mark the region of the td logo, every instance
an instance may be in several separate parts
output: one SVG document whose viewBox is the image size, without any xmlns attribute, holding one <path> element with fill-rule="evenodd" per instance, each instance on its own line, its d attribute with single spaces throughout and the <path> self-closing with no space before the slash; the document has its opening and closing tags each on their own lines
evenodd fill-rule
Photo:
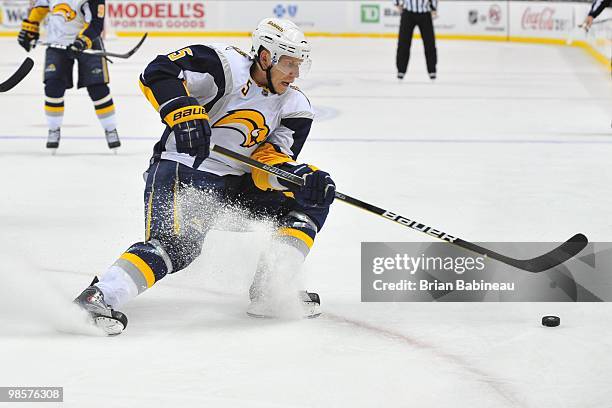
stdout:
<svg viewBox="0 0 612 408">
<path fill-rule="evenodd" d="M 376 23 L 380 22 L 380 10 L 379 5 L 365 4 L 361 4 L 361 23 Z"/>
</svg>

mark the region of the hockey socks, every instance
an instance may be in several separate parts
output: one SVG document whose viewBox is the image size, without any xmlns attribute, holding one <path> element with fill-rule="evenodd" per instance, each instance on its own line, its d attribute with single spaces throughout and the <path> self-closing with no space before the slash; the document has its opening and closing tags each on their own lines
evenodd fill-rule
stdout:
<svg viewBox="0 0 612 408">
<path fill-rule="evenodd" d="M 171 262 L 160 244 L 154 240 L 134 244 L 115 261 L 104 274 L 96 285 L 103 293 L 109 305 L 116 308 L 126 303 L 152 286 L 172 270 Z"/>
<path fill-rule="evenodd" d="M 110 90 L 106 84 L 96 85 L 87 88 L 90 97 L 93 102 L 96 114 L 101 124 L 105 131 L 111 131 L 116 129 L 117 125 L 114 102 L 110 94 Z"/>
</svg>

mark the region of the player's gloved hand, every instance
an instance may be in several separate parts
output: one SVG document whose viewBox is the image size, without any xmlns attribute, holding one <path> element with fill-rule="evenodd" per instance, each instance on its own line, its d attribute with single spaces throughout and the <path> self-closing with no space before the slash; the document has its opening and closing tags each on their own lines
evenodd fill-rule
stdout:
<svg viewBox="0 0 612 408">
<path fill-rule="evenodd" d="M 30 21 L 26 19 L 22 21 L 21 29 L 18 35 L 18 42 L 25 50 L 29 52 L 33 47 L 32 42 L 39 39 L 39 23 Z"/>
<path fill-rule="evenodd" d="M 177 152 L 181 153 L 185 153 L 203 160 L 209 155 L 211 130 L 208 120 L 209 118 L 204 109 L 195 98 L 187 96 L 183 96 L 174 99 L 166 103 L 160 110 L 160 115 L 164 123 L 171 127 L 175 136 Z"/>
<path fill-rule="evenodd" d="M 285 164 L 280 167 L 284 170 L 288 171 L 303 178 L 304 180 L 304 185 L 300 186 L 290 182 L 278 178 L 280 184 L 286 187 L 293 193 L 295 198 L 301 205 L 315 207 L 329 206 L 334 201 L 336 189 L 335 184 L 328 173 L 306 164 L 300 164 L 293 166 L 289 164 Z"/>
<path fill-rule="evenodd" d="M 69 58 L 76 58 L 86 49 L 90 48 L 87 43 L 85 39 L 81 37 L 77 37 L 75 41 L 67 47 L 66 51 Z"/>
</svg>

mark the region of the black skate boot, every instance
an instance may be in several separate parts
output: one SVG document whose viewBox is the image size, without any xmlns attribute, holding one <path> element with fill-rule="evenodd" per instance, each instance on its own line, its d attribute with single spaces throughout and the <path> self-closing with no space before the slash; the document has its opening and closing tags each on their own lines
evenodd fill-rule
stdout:
<svg viewBox="0 0 612 408">
<path fill-rule="evenodd" d="M 308 318 L 315 318 L 321 315 L 320 304 L 320 298 L 318 294 L 313 292 L 301 291 L 299 295 L 303 305 L 304 312 L 303 317 Z"/>
<path fill-rule="evenodd" d="M 119 139 L 118 133 L 116 129 L 111 130 L 105 131 L 105 135 L 106 139 L 109 149 L 116 149 L 121 146 L 121 143 Z"/>
<path fill-rule="evenodd" d="M 90 286 L 85 289 L 74 301 L 78 306 L 87 311 L 95 325 L 103 330 L 109 335 L 119 335 L 127 326 L 127 317 L 121 312 L 113 310 L 104 300 L 103 294 L 99 288 L 93 285 L 99 281 L 96 276 Z"/>
<path fill-rule="evenodd" d="M 51 152 L 55 155 L 55 151 L 59 146 L 59 145 L 61 134 L 60 128 L 56 128 L 58 129 L 49 129 L 48 132 L 48 136 L 46 146 L 46 148 L 51 149 L 55 149 Z"/>
</svg>

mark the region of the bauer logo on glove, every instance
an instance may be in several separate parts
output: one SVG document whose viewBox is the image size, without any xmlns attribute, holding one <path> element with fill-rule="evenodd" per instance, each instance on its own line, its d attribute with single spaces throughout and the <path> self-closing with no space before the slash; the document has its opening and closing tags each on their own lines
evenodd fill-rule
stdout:
<svg viewBox="0 0 612 408">
<path fill-rule="evenodd" d="M 211 130 L 205 109 L 198 103 L 197 99 L 187 96 L 180 96 L 168 102 L 160 108 L 160 115 L 164 123 L 171 127 L 175 137 L 177 153 L 185 153 L 203 160 L 209 155 L 209 150 Z"/>
<path fill-rule="evenodd" d="M 208 114 L 207 116 L 205 110 L 202 106 L 194 107 L 189 107 L 183 108 L 177 111 L 173 112 L 172 122 L 175 123 L 181 122 L 187 120 L 201 118 L 208 119 Z M 195 117 L 191 118 L 192 114 Z M 165 121 L 170 122 L 169 119 Z"/>
</svg>

